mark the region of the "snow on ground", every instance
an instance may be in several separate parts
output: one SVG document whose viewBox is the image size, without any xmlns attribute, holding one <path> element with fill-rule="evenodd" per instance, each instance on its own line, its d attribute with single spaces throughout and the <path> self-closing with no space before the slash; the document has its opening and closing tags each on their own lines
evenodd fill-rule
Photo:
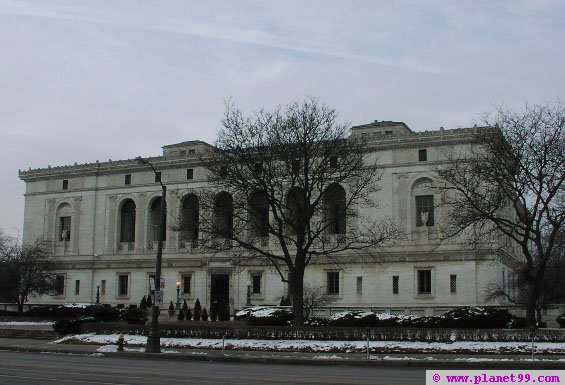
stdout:
<svg viewBox="0 0 565 385">
<path fill-rule="evenodd" d="M 301 340 L 284 340 L 226 339 L 224 342 L 220 339 L 171 338 L 161 337 L 161 346 L 165 348 L 214 349 L 222 349 L 222 345 L 227 350 L 277 351 L 282 352 L 308 352 L 331 353 L 359 353 L 366 352 L 366 341 L 323 341 Z M 527 342 L 481 342 L 459 341 L 450 343 L 444 342 L 418 342 L 396 341 L 370 341 L 371 353 L 467 353 L 490 354 L 504 354 L 527 353 L 531 352 L 531 344 Z M 52 343 L 81 343 L 107 345 L 112 344 L 117 344 L 117 335 L 80 334 L 67 336 Z M 536 354 L 565 354 L 565 344 L 556 343 L 539 342 L 535 344 Z M 145 346 L 147 337 L 139 335 L 125 335 L 126 344 L 130 347 Z"/>
<path fill-rule="evenodd" d="M 45 325 L 49 326 L 53 325 L 53 321 L 44 321 L 40 322 L 26 321 L 7 321 L 5 322 L 0 322 L 0 326 L 28 326 Z"/>
</svg>

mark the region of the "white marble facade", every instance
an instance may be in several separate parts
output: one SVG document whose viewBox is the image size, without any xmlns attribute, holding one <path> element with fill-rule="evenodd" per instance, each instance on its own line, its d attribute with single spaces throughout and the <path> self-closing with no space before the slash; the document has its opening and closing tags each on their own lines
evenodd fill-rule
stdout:
<svg viewBox="0 0 565 385">
<path fill-rule="evenodd" d="M 371 215 L 391 217 L 404 229 L 406 236 L 393 247 L 379 251 L 375 258 L 362 260 L 350 255 L 342 256 L 347 262 L 338 267 L 327 264 L 312 265 L 307 269 L 306 282 L 312 287 L 320 287 L 329 292 L 330 304 L 335 307 L 361 307 L 394 311 L 424 312 L 432 315 L 434 310 L 460 305 L 487 304 L 484 291 L 491 283 L 508 284 L 512 278 L 510 266 L 516 261 L 510 254 L 478 249 L 457 241 L 437 244 L 438 229 L 448 213 L 439 204 L 442 198 L 429 184 L 435 179 L 434 169 L 448 157 L 467 148 L 474 128 L 413 132 L 404 123 L 376 122 L 352 128 L 352 135 L 370 143 L 383 173 L 377 198 L 380 204 L 378 209 L 360 208 Z M 26 182 L 24 232 L 25 243 L 41 237 L 51 240 L 55 257 L 64 262 L 65 269 L 60 272 L 60 294 L 56 295 L 29 299 L 33 303 L 94 303 L 98 285 L 102 304 L 137 304 L 150 290 L 150 278 L 154 271 L 156 250 L 153 206 L 162 193 L 152 171 L 130 159 L 69 166 L 51 167 L 20 172 L 20 178 Z M 198 246 L 198 241 L 181 240 L 178 232 L 168 229 L 163 256 L 164 301 L 176 301 L 176 281 L 181 282 L 181 297 L 192 305 L 197 297 L 206 308 L 215 295 L 227 296 L 231 309 L 242 308 L 246 302 L 247 284 L 252 283 L 252 304 L 278 304 L 286 288 L 275 271 L 265 266 L 242 268 L 233 265 L 227 256 L 205 254 Z M 162 180 L 167 186 L 167 223 L 175 223 L 186 195 L 207 185 L 204 171 L 198 163 L 198 153 L 210 146 L 198 140 L 163 147 L 163 156 L 149 159 L 161 173 Z M 419 199 L 432 196 L 434 213 L 417 214 Z M 127 215 L 134 215 L 129 223 Z"/>
</svg>

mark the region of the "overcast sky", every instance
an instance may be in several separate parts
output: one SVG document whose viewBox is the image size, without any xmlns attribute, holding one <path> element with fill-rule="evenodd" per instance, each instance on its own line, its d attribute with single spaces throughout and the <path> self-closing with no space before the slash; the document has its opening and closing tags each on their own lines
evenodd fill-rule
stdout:
<svg viewBox="0 0 565 385">
<path fill-rule="evenodd" d="M 1 162 L 0 229 L 15 235 L 22 231 L 25 184 L 18 179 L 18 169 L 22 169 L 159 155 L 163 145 L 198 139 L 212 143 L 220 123 L 227 97 L 248 112 L 264 107 L 268 109 L 312 96 L 339 111 L 341 119 L 355 125 L 378 120 L 403 121 L 415 131 L 468 126 L 479 121 L 481 114 L 503 104 L 511 108 L 565 99 L 565 2 L 545 0 L 394 1 L 387 0 L 347 1 L 140 1 L 93 0 L 89 1 L 22 1 L 0 0 L 0 133 L 2 141 Z"/>
</svg>

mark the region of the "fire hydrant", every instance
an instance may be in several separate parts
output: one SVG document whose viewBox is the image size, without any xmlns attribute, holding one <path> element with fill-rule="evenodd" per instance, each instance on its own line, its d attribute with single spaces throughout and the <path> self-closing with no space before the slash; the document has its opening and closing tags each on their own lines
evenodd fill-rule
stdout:
<svg viewBox="0 0 565 385">
<path fill-rule="evenodd" d="M 118 345 L 117 350 L 120 351 L 124 351 L 124 334 L 122 333 L 120 333 L 118 337 Z"/>
</svg>

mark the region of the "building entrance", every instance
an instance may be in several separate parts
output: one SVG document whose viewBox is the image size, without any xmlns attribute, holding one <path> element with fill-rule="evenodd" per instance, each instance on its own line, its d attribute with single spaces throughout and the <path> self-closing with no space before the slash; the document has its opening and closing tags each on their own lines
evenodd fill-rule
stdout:
<svg viewBox="0 0 565 385">
<path fill-rule="evenodd" d="M 229 306 L 229 274 L 211 274 L 210 305 L 209 309 L 212 309 L 214 307 L 217 309 L 224 308 Z"/>
</svg>

